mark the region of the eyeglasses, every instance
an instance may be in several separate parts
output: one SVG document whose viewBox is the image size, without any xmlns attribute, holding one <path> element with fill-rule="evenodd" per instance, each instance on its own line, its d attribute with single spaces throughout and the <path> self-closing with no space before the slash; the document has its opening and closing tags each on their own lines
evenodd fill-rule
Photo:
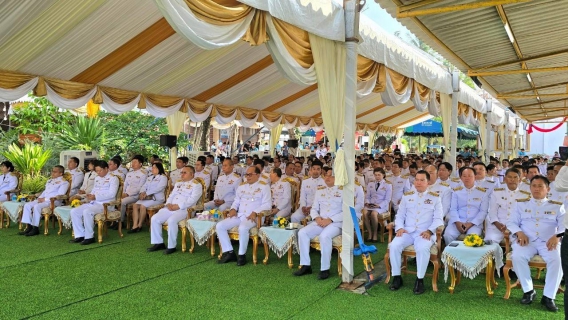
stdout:
<svg viewBox="0 0 568 320">
<path fill-rule="evenodd" d="M 250 177 L 254 175 L 256 175 L 256 173 L 247 173 L 243 176 Z"/>
</svg>

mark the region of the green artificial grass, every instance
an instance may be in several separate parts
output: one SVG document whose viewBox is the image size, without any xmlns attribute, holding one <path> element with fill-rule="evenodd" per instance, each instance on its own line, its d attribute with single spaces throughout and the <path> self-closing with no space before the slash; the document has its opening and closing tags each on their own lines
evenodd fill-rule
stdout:
<svg viewBox="0 0 568 320">
<path fill-rule="evenodd" d="M 485 289 L 484 274 L 474 280 L 462 279 L 453 295 L 449 294 L 441 270 L 438 293 L 430 292 L 430 277 L 425 280 L 427 292 L 419 297 L 412 294 L 414 275 L 405 276 L 403 289 L 392 293 L 384 283 L 377 284 L 365 296 L 335 289 L 341 281 L 337 274 L 337 255 L 333 253 L 330 279 L 323 281 L 316 280 L 320 257 L 318 252 L 311 253 L 314 274 L 298 278 L 292 275 L 299 261 L 299 256 L 294 255 L 294 270 L 288 268 L 286 256 L 279 260 L 272 252 L 267 267 L 261 263 L 264 256 L 263 246 L 259 246 L 258 265 L 252 265 L 252 244 L 248 251 L 248 265 L 239 268 L 233 263 L 219 266 L 206 247 L 197 247 L 193 254 L 179 252 L 165 257 L 161 252 L 147 253 L 146 249 L 150 244 L 147 228 L 141 233 L 127 234 L 121 239 L 114 230 L 110 230 L 103 243 L 86 246 L 68 243 L 70 230 L 59 236 L 52 229 L 49 236 L 24 237 L 16 235 L 17 229 L 13 227 L 0 230 L 0 269 L 2 274 L 0 319 L 136 319 L 242 319 L 255 317 L 265 319 L 355 319 L 359 318 L 386 319 L 562 319 L 563 313 L 552 314 L 539 305 L 542 290 L 538 290 L 538 300 L 530 306 L 519 305 L 522 290 L 514 289 L 510 300 L 503 300 L 504 281 L 499 279 L 494 299 L 488 298 Z M 373 256 L 374 263 L 381 262 L 387 244 L 376 244 L 380 252 Z M 354 257 L 356 274 L 364 270 L 360 257 Z M 558 295 L 556 302 L 563 309 L 563 295 Z"/>
</svg>

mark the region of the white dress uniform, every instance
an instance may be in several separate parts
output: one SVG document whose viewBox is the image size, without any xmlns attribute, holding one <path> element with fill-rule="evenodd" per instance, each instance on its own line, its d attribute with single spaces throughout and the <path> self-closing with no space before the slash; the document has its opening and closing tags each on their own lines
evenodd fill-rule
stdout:
<svg viewBox="0 0 568 320">
<path fill-rule="evenodd" d="M 177 182 L 174 187 L 165 204 L 175 204 L 179 206 L 179 210 L 171 211 L 166 207 L 160 209 L 151 219 L 151 244 L 163 244 L 162 228 L 163 224 L 167 222 L 168 226 L 168 243 L 167 248 L 171 249 L 175 248 L 177 244 L 178 226 L 179 221 L 187 218 L 187 208 L 191 207 L 197 204 L 203 192 L 201 183 L 194 179 L 186 182 L 182 181 Z"/>
<path fill-rule="evenodd" d="M 442 205 L 444 217 L 445 219 L 449 219 L 449 213 L 451 202 L 452 190 L 448 184 L 448 183 L 437 180 L 433 185 L 428 184 L 427 191 L 437 193 L 440 198 Z M 416 191 L 414 185 L 410 190 Z"/>
<path fill-rule="evenodd" d="M 398 175 L 398 176 L 391 175 L 387 180 L 391 182 L 392 186 L 392 204 L 394 209 L 398 211 L 399 204 L 398 204 L 402 197 L 404 193 L 408 192 L 411 188 L 409 181 L 407 176 Z"/>
<path fill-rule="evenodd" d="M 7 201 L 9 200 L 5 193 L 12 190 L 16 189 L 18 184 L 18 180 L 17 176 L 13 173 L 12 172 L 8 172 L 8 173 L 0 175 L 0 202 Z"/>
<path fill-rule="evenodd" d="M 529 192 L 530 195 L 530 181 L 525 178 L 525 179 L 522 180 L 519 185 L 519 189 L 526 192 Z"/>
<path fill-rule="evenodd" d="M 174 186 L 176 182 L 180 181 L 181 179 L 181 169 L 174 169 L 176 170 L 172 170 L 169 175 L 171 184 L 171 186 Z"/>
<path fill-rule="evenodd" d="M 450 187 L 452 189 L 456 188 L 462 185 L 461 180 L 458 178 L 448 178 L 447 180 L 443 180 L 439 178 L 438 178 L 436 182 L 439 183 L 443 182 L 444 183 Z"/>
<path fill-rule="evenodd" d="M 335 186 L 329 187 L 320 185 L 317 189 L 310 213 L 312 220 L 318 217 L 325 219 L 329 218 L 333 221 L 324 228 L 319 226 L 313 221 L 303 228 L 298 231 L 298 243 L 300 251 L 300 265 L 308 267 L 311 263 L 309 251 L 310 251 L 310 241 L 318 235 L 321 249 L 321 271 L 330 270 L 330 265 L 332 250 L 332 239 L 341 234 L 342 228 L 342 205 L 343 187 L 339 186 Z"/>
<path fill-rule="evenodd" d="M 303 180 L 301 185 L 299 207 L 291 216 L 291 222 L 296 223 L 300 223 L 307 216 L 301 211 L 302 207 L 311 207 L 313 203 L 316 191 L 319 186 L 325 186 L 325 182 L 321 176 L 317 178 L 307 177 L 306 176 Z"/>
<path fill-rule="evenodd" d="M 66 194 L 69 186 L 69 182 L 67 182 L 62 176 L 54 179 L 49 179 L 46 184 L 45 189 L 38 198 L 39 199 L 44 197 L 45 201 L 39 204 L 37 199 L 24 205 L 21 222 L 23 223 L 30 224 L 38 228 L 40 222 L 41 214 L 42 209 L 50 206 L 50 198 L 60 196 Z M 60 200 L 55 202 L 56 206 L 62 205 Z"/>
<path fill-rule="evenodd" d="M 354 207 L 356 211 L 356 215 L 359 220 L 361 219 L 362 215 L 362 211 L 364 207 L 365 199 L 365 192 L 362 185 L 361 185 L 357 182 L 355 183 L 354 194 L 354 198 L 355 196 L 354 203 Z"/>
<path fill-rule="evenodd" d="M 219 177 L 216 184 L 215 189 L 213 200 L 224 200 L 225 202 L 217 208 L 221 211 L 228 210 L 231 206 L 235 198 L 236 191 L 241 181 L 241 177 L 236 173 L 232 172 L 232 173 L 228 175 L 222 174 Z M 216 207 L 214 201 L 208 201 L 204 206 L 204 210 L 210 210 Z"/>
<path fill-rule="evenodd" d="M 123 165 L 121 166 L 116 170 L 118 170 L 122 173 L 124 177 L 128 174 L 129 170 Z"/>
<path fill-rule="evenodd" d="M 111 170 L 109 171 L 110 173 L 111 174 L 121 178 L 123 182 L 125 180 L 126 176 L 126 174 L 122 173 L 124 172 L 118 169 L 117 169 L 113 171 Z M 95 173 L 94 173 L 95 175 L 97 174 Z"/>
<path fill-rule="evenodd" d="M 430 257 L 430 249 L 436 240 L 436 229 L 440 226 L 444 226 L 442 203 L 440 197 L 435 192 L 424 192 L 420 193 L 414 190 L 404 194 L 401 201 L 395 220 L 395 231 L 402 229 L 407 231 L 401 236 L 396 236 L 389 245 L 390 256 L 390 261 L 392 268 L 392 276 L 401 276 L 401 255 L 403 250 L 410 245 L 414 245 L 416 254 L 417 278 L 421 279 L 424 278 Z M 433 233 L 428 241 L 421 237 L 421 233 L 428 230 Z"/>
<path fill-rule="evenodd" d="M 287 174 L 282 174 L 282 177 L 280 178 L 284 179 L 289 178 L 296 182 L 299 186 L 300 184 L 300 178 L 296 175 L 295 174 L 291 176 L 285 175 Z"/>
<path fill-rule="evenodd" d="M 140 194 L 145 192 L 147 197 L 151 197 L 153 199 L 143 200 L 139 200 L 135 203 L 142 205 L 147 208 L 156 205 L 161 204 L 165 202 L 165 189 L 167 188 L 168 180 L 166 174 L 162 175 L 153 175 L 146 180 L 145 184 L 141 187 Z"/>
<path fill-rule="evenodd" d="M 78 168 L 76 168 L 72 170 L 67 170 L 64 172 L 69 172 L 72 176 L 70 196 L 77 194 L 79 190 L 83 183 L 84 178 L 84 174 L 82 170 Z"/>
<path fill-rule="evenodd" d="M 382 181 L 378 182 L 372 182 L 368 183 L 366 191 L 365 203 L 370 204 L 375 204 L 377 207 L 365 207 L 366 210 L 371 211 L 376 211 L 379 213 L 383 213 L 388 211 L 390 206 L 389 205 L 391 201 L 392 197 L 392 184 L 388 181 L 383 179 Z"/>
<path fill-rule="evenodd" d="M 211 176 L 210 172 L 205 169 L 204 168 L 201 172 L 195 171 L 195 175 L 194 173 L 195 178 L 200 178 L 204 180 L 205 184 L 205 190 L 208 191 L 211 183 Z"/>
<path fill-rule="evenodd" d="M 499 222 L 506 225 L 510 217 L 515 205 L 517 199 L 523 199 L 531 196 L 528 193 L 528 195 L 517 188 L 516 190 L 510 190 L 505 184 L 505 188 L 495 188 L 493 191 L 493 195 L 490 197 L 486 224 L 485 239 L 495 241 L 493 242 L 499 243 L 503 240 L 504 236 L 502 232 L 492 223 Z"/>
<path fill-rule="evenodd" d="M 208 165 L 207 166 L 206 164 L 205 169 L 211 173 L 211 182 L 213 183 L 217 181 L 219 174 L 219 166 L 218 166 L 214 163 Z"/>
<path fill-rule="evenodd" d="M 482 180 L 476 180 L 474 184 L 476 185 L 474 186 L 478 186 L 486 189 L 488 194 L 491 195 L 493 190 L 493 189 L 501 187 L 498 181 L 494 181 L 490 180 L 487 178 L 486 178 Z"/>
<path fill-rule="evenodd" d="M 568 192 L 563 192 L 557 191 L 555 185 L 556 185 L 555 181 L 551 182 L 550 183 L 550 190 L 548 194 L 547 193 L 547 198 L 550 200 L 556 201 L 564 203 L 568 198 Z"/>
<path fill-rule="evenodd" d="M 290 216 L 291 212 L 292 203 L 291 192 L 291 186 L 289 181 L 282 178 L 271 185 L 271 190 L 272 208 L 276 208 L 279 210 L 274 217 L 286 217 Z M 285 179 L 291 179 L 290 177 Z"/>
<path fill-rule="evenodd" d="M 514 238 L 517 232 L 522 231 L 528 238 L 528 244 L 525 246 L 520 246 L 515 240 L 512 245 L 512 257 L 513 266 L 524 292 L 533 291 L 533 286 L 530 269 L 527 262 L 536 254 L 540 255 L 546 263 L 546 275 L 543 295 L 554 300 L 563 275 L 561 267 L 560 248 L 560 244 L 554 250 L 548 250 L 546 243 L 549 239 L 559 233 L 563 233 L 565 229 L 563 222 L 565 211 L 564 207 L 562 203 L 546 199 L 537 200 L 533 198 L 517 201 L 513 212 L 506 226 L 511 232 Z"/>
<path fill-rule="evenodd" d="M 486 217 L 489 201 L 489 197 L 485 188 L 475 186 L 470 189 L 461 186 L 453 190 L 450 208 L 450 218 L 444 234 L 445 243 L 448 244 L 455 240 L 461 233 L 456 227 L 455 222 L 461 222 L 463 223 L 470 222 L 474 224 L 467 232 L 467 234 L 476 234 L 481 235 L 482 231 L 483 223 Z"/>
<path fill-rule="evenodd" d="M 73 229 L 75 238 L 81 238 L 90 239 L 94 237 L 94 216 L 99 213 L 103 213 L 103 203 L 115 200 L 119 185 L 119 179 L 110 173 L 103 177 L 97 176 L 95 179 L 95 184 L 91 193 L 91 194 L 95 195 L 95 200 L 72 209 L 70 213 L 71 215 Z"/>
<path fill-rule="evenodd" d="M 269 185 L 259 180 L 253 184 L 245 183 L 241 184 L 237 189 L 235 199 L 230 208 L 237 210 L 237 216 L 220 221 L 216 226 L 216 230 L 222 252 L 229 252 L 233 250 L 228 233 L 229 230 L 238 226 L 239 234 L 239 249 L 238 254 L 243 255 L 246 253 L 249 240 L 249 230 L 257 226 L 257 220 L 252 221 L 247 219 L 253 211 L 259 214 L 263 211 L 271 209 L 271 193 Z"/>
<path fill-rule="evenodd" d="M 86 194 L 92 193 L 91 192 L 94 186 L 95 179 L 97 175 L 95 171 L 94 173 L 94 170 L 87 173 L 86 173 L 81 187 L 80 190 L 84 190 Z"/>
<path fill-rule="evenodd" d="M 372 168 L 369 168 L 369 170 L 365 172 L 364 173 L 365 181 L 367 185 L 372 182 L 376 182 L 375 181 L 374 173 Z"/>
<path fill-rule="evenodd" d="M 365 179 L 365 175 L 363 173 L 359 173 L 357 172 L 355 176 L 355 181 L 357 181 L 363 188 L 363 190 L 366 186 L 367 185 Z"/>
<path fill-rule="evenodd" d="M 125 193 L 129 195 L 121 200 L 121 209 L 120 207 L 122 221 L 126 221 L 126 208 L 128 204 L 134 203 L 138 200 L 140 191 L 145 182 L 148 177 L 146 171 L 143 169 L 139 169 L 139 170 L 128 172 L 124 181 L 123 193 Z"/>
</svg>

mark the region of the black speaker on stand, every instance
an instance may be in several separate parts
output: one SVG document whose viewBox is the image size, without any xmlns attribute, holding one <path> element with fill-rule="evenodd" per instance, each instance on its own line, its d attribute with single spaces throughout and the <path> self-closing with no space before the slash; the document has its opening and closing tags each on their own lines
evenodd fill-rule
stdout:
<svg viewBox="0 0 568 320">
<path fill-rule="evenodd" d="M 177 144 L 177 136 L 173 135 L 160 135 L 160 146 L 171 148 L 176 146 Z"/>
<path fill-rule="evenodd" d="M 287 144 L 289 148 L 298 148 L 298 140 L 288 140 Z"/>
</svg>

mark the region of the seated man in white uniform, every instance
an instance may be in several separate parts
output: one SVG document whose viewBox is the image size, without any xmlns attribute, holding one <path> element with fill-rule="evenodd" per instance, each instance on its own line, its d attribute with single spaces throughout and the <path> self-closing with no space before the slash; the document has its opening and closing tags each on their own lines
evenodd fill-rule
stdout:
<svg viewBox="0 0 568 320">
<path fill-rule="evenodd" d="M 300 263 L 301 267 L 298 271 L 294 272 L 294 276 L 301 276 L 312 273 L 310 254 L 310 240 L 318 236 L 321 249 L 321 264 L 318 279 L 323 280 L 328 278 L 330 274 L 330 266 L 332 250 L 332 239 L 342 233 L 342 206 L 343 186 L 334 186 L 335 180 L 333 174 L 333 170 L 329 168 L 324 168 L 325 186 L 318 187 L 315 196 L 311 210 L 310 215 L 313 221 L 303 228 L 298 231 L 298 242 L 300 253 Z"/>
<path fill-rule="evenodd" d="M 182 180 L 176 183 L 166 202 L 165 207 L 159 210 L 151 219 L 151 244 L 154 245 L 146 250 L 152 252 L 165 249 L 164 254 L 170 254 L 176 252 L 178 229 L 178 222 L 187 218 L 187 209 L 196 205 L 203 193 L 203 188 L 200 182 L 194 179 L 195 169 L 191 166 L 186 166 L 181 170 Z M 167 248 L 164 244 L 162 233 L 162 225 L 167 222 L 168 228 L 168 245 Z"/>
<path fill-rule="evenodd" d="M 74 239 L 70 240 L 71 243 L 80 243 L 84 246 L 95 242 L 94 237 L 94 216 L 99 213 L 103 213 L 103 203 L 115 200 L 119 185 L 119 179 L 115 176 L 110 174 L 107 161 L 98 161 L 95 166 L 95 170 L 98 176 L 95 179 L 95 184 L 90 194 L 86 195 L 85 199 L 87 202 L 78 207 L 74 208 L 70 211 L 74 235 Z"/>
<path fill-rule="evenodd" d="M 113 158 L 108 160 L 109 170 L 110 174 L 114 175 L 119 177 L 124 181 L 126 177 L 126 173 L 120 170 L 121 164 L 120 160 L 116 158 Z"/>
<path fill-rule="evenodd" d="M 310 177 L 306 176 L 302 181 L 300 193 L 300 204 L 298 209 L 292 214 L 291 218 L 291 222 L 296 223 L 300 223 L 304 219 L 310 214 L 311 208 L 315 195 L 316 190 L 320 186 L 324 186 L 325 184 L 324 179 L 320 177 L 322 170 L 323 165 L 320 161 L 313 161 L 310 170 Z"/>
<path fill-rule="evenodd" d="M 525 179 L 522 180 L 519 187 L 522 191 L 531 192 L 530 187 L 532 179 L 535 176 L 541 175 L 540 169 L 536 165 L 532 165 L 530 166 L 522 169 L 525 173 Z"/>
<path fill-rule="evenodd" d="M 215 158 L 213 155 L 209 154 L 206 158 L 206 170 L 210 172 L 211 174 L 211 183 L 215 184 L 218 178 L 219 174 L 219 167 L 215 162 Z"/>
<path fill-rule="evenodd" d="M 50 198 L 65 195 L 67 192 L 69 184 L 63 177 L 64 169 L 62 166 L 58 165 L 52 169 L 51 177 L 46 184 L 45 189 L 35 201 L 29 202 L 24 205 L 21 222 L 28 224 L 27 228 L 23 231 L 19 233 L 20 235 L 33 236 L 37 235 L 40 233 L 38 228 L 41 216 L 42 209 L 50 206 Z M 56 206 L 61 205 L 61 201 L 56 201 Z"/>
<path fill-rule="evenodd" d="M 249 230 L 257 226 L 257 215 L 264 211 L 271 210 L 271 193 L 269 185 L 259 179 L 262 171 L 260 167 L 248 167 L 245 176 L 246 180 L 237 189 L 236 196 L 226 219 L 225 219 L 216 224 L 216 231 L 222 251 L 222 256 L 217 262 L 221 264 L 236 261 L 238 266 L 242 266 L 246 264 L 246 255 L 249 239 Z M 229 236 L 229 230 L 237 226 L 239 227 L 239 243 L 238 258 L 235 254 Z"/>
<path fill-rule="evenodd" d="M 282 178 L 285 179 L 285 178 L 289 178 L 296 182 L 298 185 L 299 187 L 300 182 L 300 178 L 297 177 L 294 172 L 295 170 L 295 164 L 292 162 L 288 162 L 285 167 L 285 169 L 283 169 L 284 173 L 282 174 Z"/>
<path fill-rule="evenodd" d="M 402 164 L 400 161 L 396 161 L 391 164 L 392 171 L 391 175 L 386 178 L 386 180 L 390 181 L 392 185 L 392 205 L 395 211 L 398 211 L 398 207 L 404 193 L 408 192 L 411 187 L 407 176 L 402 176 L 401 171 Z"/>
<path fill-rule="evenodd" d="M 496 188 L 500 187 L 500 183 L 496 180 L 494 181 L 487 178 L 487 168 L 485 164 L 481 162 L 476 162 L 471 166 L 474 168 L 475 172 L 475 185 L 486 189 L 488 193 L 490 196 L 494 188 Z"/>
<path fill-rule="evenodd" d="M 516 240 L 512 245 L 512 257 L 513 267 L 521 284 L 524 293 L 520 304 L 530 304 L 536 296 L 531 276 L 531 271 L 528 265 L 529 260 L 536 254 L 540 255 L 546 263 L 546 275 L 544 289 L 541 302 L 549 311 L 558 312 L 554 300 L 562 278 L 559 238 L 564 235 L 565 229 L 563 222 L 565 211 L 563 203 L 547 199 L 546 196 L 549 191 L 549 182 L 547 178 L 542 176 L 536 176 L 532 178 L 530 188 L 532 197 L 516 201 L 516 207 L 509 220 L 507 226 Z"/>
<path fill-rule="evenodd" d="M 83 171 L 79 168 L 78 167 L 80 162 L 78 158 L 76 157 L 71 157 L 68 161 L 68 170 L 65 171 L 68 172 L 72 175 L 72 183 L 71 187 L 70 196 L 77 194 L 79 190 L 82 185 L 84 177 L 84 175 Z"/>
<path fill-rule="evenodd" d="M 303 179 L 305 175 L 304 172 L 304 168 L 303 163 L 299 162 L 295 162 L 294 165 L 294 172 L 297 177 L 301 180 Z"/>
<path fill-rule="evenodd" d="M 293 178 L 282 178 L 282 170 L 279 168 L 273 168 L 270 174 L 271 182 L 271 193 L 272 207 L 271 212 L 274 216 L 275 220 L 278 217 L 283 217 L 287 218 L 291 213 L 292 200 L 291 195 L 291 186 L 289 181 Z"/>
<path fill-rule="evenodd" d="M 403 283 L 401 276 L 401 256 L 403 249 L 413 244 L 416 254 L 417 276 L 413 290 L 414 294 L 420 294 L 424 293 L 424 286 L 423 281 L 430 258 L 430 249 L 436 240 L 434 236 L 437 228 L 444 225 L 442 204 L 440 198 L 436 193 L 428 191 L 428 182 L 431 178 L 428 172 L 421 170 L 416 175 L 414 186 L 415 190 L 405 193 L 402 199 L 396 216 L 394 229 L 396 232 L 396 236 L 389 245 L 390 256 L 390 261 L 392 269 L 393 282 L 389 289 L 394 291 L 399 289 Z"/>
<path fill-rule="evenodd" d="M 202 178 L 205 183 L 205 191 L 209 190 L 209 188 L 211 181 L 211 176 L 210 172 L 205 169 L 205 160 L 199 159 L 198 159 L 195 164 L 195 177 L 198 178 Z"/>
<path fill-rule="evenodd" d="M 178 157 L 176 160 L 176 169 L 171 171 L 169 176 L 170 180 L 170 185 L 173 187 L 177 181 L 181 180 L 181 170 L 186 166 L 189 161 L 188 157 L 183 156 L 182 157 Z"/>
<path fill-rule="evenodd" d="M 120 209 L 121 213 L 121 219 L 123 223 L 126 222 L 126 213 L 127 205 L 135 203 L 139 200 L 139 194 L 142 187 L 146 181 L 148 174 L 143 168 L 142 170 L 143 158 L 141 155 L 135 155 L 131 161 L 131 165 L 132 171 L 128 172 L 124 181 L 122 196 L 121 207 Z"/>
<path fill-rule="evenodd" d="M 224 211 L 230 208 L 235 198 L 236 191 L 241 181 L 241 176 L 233 172 L 233 162 L 229 159 L 224 159 L 222 165 L 222 172 L 217 181 L 214 194 L 213 200 L 206 203 L 204 207 L 205 210 L 210 210 L 215 208 L 221 211 Z"/>
<path fill-rule="evenodd" d="M 13 164 L 9 161 L 5 161 L 0 164 L 0 202 L 8 201 L 9 199 L 5 192 L 11 191 L 16 189 L 18 185 L 18 180 L 17 175 L 13 173 L 14 169 Z"/>
<path fill-rule="evenodd" d="M 117 160 L 117 163 L 120 163 L 118 170 L 122 173 L 125 178 L 126 176 L 129 171 L 125 166 L 125 165 L 122 159 L 119 155 L 117 155 L 112 158 L 113 160 Z"/>
</svg>

